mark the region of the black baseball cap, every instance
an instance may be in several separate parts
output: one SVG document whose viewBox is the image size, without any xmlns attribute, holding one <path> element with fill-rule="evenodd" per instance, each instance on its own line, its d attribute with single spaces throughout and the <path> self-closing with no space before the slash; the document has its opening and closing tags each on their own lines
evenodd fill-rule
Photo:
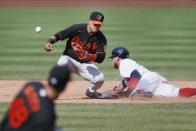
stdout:
<svg viewBox="0 0 196 131">
<path fill-rule="evenodd" d="M 98 24 L 102 25 L 104 20 L 104 15 L 101 13 L 97 11 L 95 11 L 91 13 L 90 18 L 90 19 L 93 23 L 94 24 Z"/>
<path fill-rule="evenodd" d="M 66 85 L 70 79 L 70 70 L 65 66 L 61 66 L 55 65 L 51 70 L 49 74 L 48 81 L 49 85 L 53 87 L 57 92 L 62 92 L 65 88 Z"/>
</svg>

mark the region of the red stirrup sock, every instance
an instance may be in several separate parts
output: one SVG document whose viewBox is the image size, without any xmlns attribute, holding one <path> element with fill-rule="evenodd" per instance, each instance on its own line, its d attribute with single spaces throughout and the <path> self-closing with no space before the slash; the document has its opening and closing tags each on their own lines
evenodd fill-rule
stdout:
<svg viewBox="0 0 196 131">
<path fill-rule="evenodd" d="M 179 96 L 188 97 L 196 95 L 196 88 L 184 87 L 185 88 L 180 88 L 179 92 Z"/>
</svg>

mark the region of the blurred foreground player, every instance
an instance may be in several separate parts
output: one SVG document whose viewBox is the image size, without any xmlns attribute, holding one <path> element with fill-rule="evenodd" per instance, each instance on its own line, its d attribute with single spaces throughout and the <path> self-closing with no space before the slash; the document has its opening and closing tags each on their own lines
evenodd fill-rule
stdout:
<svg viewBox="0 0 196 131">
<path fill-rule="evenodd" d="M 55 124 L 56 118 L 54 106 L 54 100 L 57 99 L 60 94 L 66 87 L 66 85 L 70 79 L 70 72 L 67 67 L 63 66 L 54 66 L 51 70 L 48 79 L 48 81 L 45 85 L 39 82 L 30 82 L 26 83 L 22 89 L 15 98 L 11 104 L 8 111 L 7 112 L 1 123 L 0 127 L 0 131 L 56 131 L 60 129 L 55 128 Z"/>
</svg>

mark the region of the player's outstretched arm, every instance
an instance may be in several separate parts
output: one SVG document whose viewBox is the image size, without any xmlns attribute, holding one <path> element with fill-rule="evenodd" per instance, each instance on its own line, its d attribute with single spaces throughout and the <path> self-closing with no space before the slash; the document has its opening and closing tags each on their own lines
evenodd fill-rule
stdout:
<svg viewBox="0 0 196 131">
<path fill-rule="evenodd" d="M 53 44 L 60 40 L 60 36 L 61 37 L 59 32 L 49 38 L 48 41 L 44 46 L 44 50 L 48 52 L 52 51 L 53 49 Z"/>
<path fill-rule="evenodd" d="M 130 94 L 134 89 L 138 83 L 141 78 L 141 74 L 136 70 L 133 70 L 130 76 L 131 77 L 126 80 L 128 82 L 125 82 L 125 83 L 127 87 L 124 89 L 123 88 L 122 95 L 125 96 L 129 97 Z"/>
</svg>

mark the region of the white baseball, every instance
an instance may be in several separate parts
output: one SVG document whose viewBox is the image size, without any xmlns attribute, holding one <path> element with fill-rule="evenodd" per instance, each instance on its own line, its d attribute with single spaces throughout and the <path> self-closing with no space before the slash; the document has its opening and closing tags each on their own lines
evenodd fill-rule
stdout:
<svg viewBox="0 0 196 131">
<path fill-rule="evenodd" d="M 42 29 L 40 26 L 37 26 L 35 29 L 36 32 L 39 33 L 43 30 Z"/>
</svg>

